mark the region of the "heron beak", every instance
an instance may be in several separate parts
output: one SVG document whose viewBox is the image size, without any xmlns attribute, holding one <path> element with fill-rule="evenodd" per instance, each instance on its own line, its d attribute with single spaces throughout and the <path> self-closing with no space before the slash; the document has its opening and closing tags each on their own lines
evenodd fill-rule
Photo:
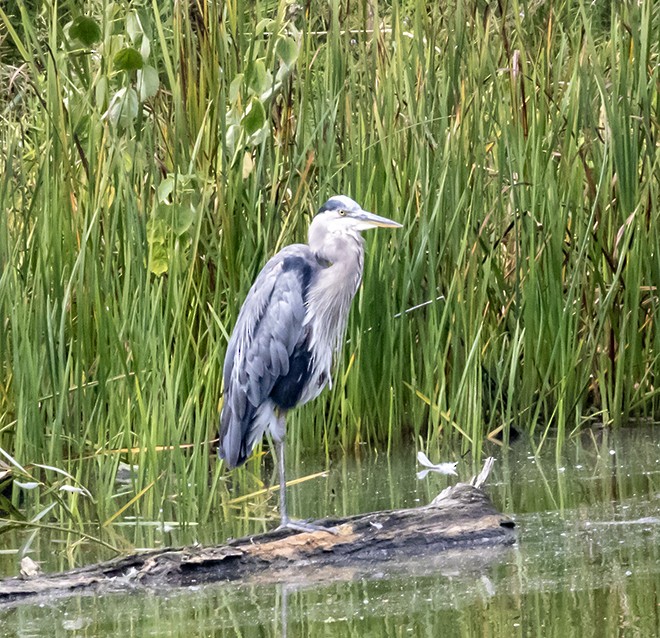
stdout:
<svg viewBox="0 0 660 638">
<path fill-rule="evenodd" d="M 387 228 L 401 228 L 402 224 L 390 219 L 365 211 L 361 211 L 354 214 L 353 217 L 361 222 L 362 222 L 364 229 L 380 227 Z"/>
</svg>

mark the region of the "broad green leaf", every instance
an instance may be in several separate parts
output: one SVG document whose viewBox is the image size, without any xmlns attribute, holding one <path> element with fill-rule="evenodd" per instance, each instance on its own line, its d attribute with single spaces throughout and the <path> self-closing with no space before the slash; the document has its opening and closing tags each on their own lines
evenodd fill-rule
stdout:
<svg viewBox="0 0 660 638">
<path fill-rule="evenodd" d="M 159 80 L 158 73 L 155 68 L 149 65 L 147 65 L 137 72 L 137 87 L 140 101 L 143 101 L 157 94 L 159 86 Z"/>
<path fill-rule="evenodd" d="M 263 60 L 255 60 L 251 66 L 251 70 L 249 74 L 246 78 L 248 82 L 248 88 L 257 95 L 261 95 L 269 86 L 265 65 Z"/>
<path fill-rule="evenodd" d="M 149 256 L 149 269 L 154 275 L 159 276 L 167 273 L 169 266 L 169 258 L 167 248 L 162 244 L 153 244 L 151 248 Z"/>
<path fill-rule="evenodd" d="M 167 209 L 167 205 L 159 205 L 155 212 L 154 217 L 147 222 L 147 239 L 150 244 L 164 244 L 167 236 L 167 225 L 163 218 Z"/>
<path fill-rule="evenodd" d="M 195 211 L 191 204 L 182 204 L 173 206 L 172 215 L 172 229 L 177 236 L 180 236 L 187 232 L 191 227 L 194 221 L 195 215 Z"/>
<path fill-rule="evenodd" d="M 88 47 L 101 40 L 101 29 L 95 20 L 85 16 L 75 18 L 69 32 L 70 37 L 79 41 L 84 45 Z"/>
<path fill-rule="evenodd" d="M 142 69 L 144 63 L 141 54 L 135 49 L 131 47 L 125 47 L 115 54 L 113 61 L 113 65 L 116 70 L 130 71 Z"/>
<path fill-rule="evenodd" d="M 137 42 L 144 34 L 144 32 L 137 13 L 133 11 L 129 13 L 126 18 L 126 29 L 130 39 L 133 43 L 137 43 Z"/>
<path fill-rule="evenodd" d="M 106 112 L 103 117 L 107 119 L 114 124 L 121 124 L 125 126 L 137 118 L 139 106 L 137 93 L 133 88 L 122 88 L 114 95 Z"/>
<path fill-rule="evenodd" d="M 261 97 L 262 102 L 267 102 L 267 101 L 273 93 L 274 87 L 273 77 L 270 71 L 266 69 L 266 74 L 262 86 L 261 92 L 259 94 L 260 99 Z"/>
<path fill-rule="evenodd" d="M 284 64 L 289 68 L 293 67 L 297 59 L 299 50 L 298 45 L 294 39 L 284 36 L 279 39 L 276 45 L 276 52 Z"/>
<path fill-rule="evenodd" d="M 272 26 L 275 21 L 270 18 L 264 18 L 257 23 L 255 30 L 255 36 L 260 36 L 267 30 L 271 30 Z"/>
<path fill-rule="evenodd" d="M 271 134 L 268 127 L 264 126 L 259 129 L 253 134 L 249 137 L 248 142 L 250 146 L 255 147 L 260 146 Z"/>
<path fill-rule="evenodd" d="M 226 118 L 227 126 L 235 125 L 239 125 L 242 118 L 244 114 L 242 110 L 236 106 L 232 106 L 226 113 Z"/>
<path fill-rule="evenodd" d="M 174 175 L 170 175 L 162 180 L 159 185 L 157 191 L 158 203 L 168 203 L 170 197 L 173 191 L 174 187 Z"/>
<path fill-rule="evenodd" d="M 115 125 L 120 124 L 125 127 L 137 117 L 139 105 L 137 95 L 134 89 L 121 88 L 113 97 L 108 108 L 103 117 Z"/>
<path fill-rule="evenodd" d="M 227 128 L 225 136 L 225 144 L 229 153 L 233 155 L 237 145 L 241 139 L 241 135 L 242 129 L 240 125 L 236 124 L 230 124 Z"/>
<path fill-rule="evenodd" d="M 144 62 L 148 60 L 151 50 L 151 46 L 150 42 L 147 37 L 143 37 L 140 47 L 140 53 Z"/>
<path fill-rule="evenodd" d="M 104 108 L 108 101 L 108 83 L 107 76 L 102 75 L 96 84 L 95 89 L 95 94 L 96 104 L 97 108 Z"/>
<path fill-rule="evenodd" d="M 147 238 L 149 245 L 149 255 L 148 266 L 150 271 L 155 275 L 159 276 L 167 272 L 169 265 L 169 257 L 166 245 L 166 240 L 168 231 L 166 222 L 162 218 L 162 210 L 165 205 L 160 205 L 157 210 L 155 217 L 147 221 Z"/>
<path fill-rule="evenodd" d="M 229 89 L 229 100 L 231 104 L 235 104 L 240 96 L 240 92 L 244 77 L 242 73 L 238 73 L 235 77 L 230 84 Z"/>
<path fill-rule="evenodd" d="M 241 120 L 241 125 L 248 135 L 252 135 L 261 129 L 264 125 L 266 121 L 266 112 L 262 103 L 257 97 L 252 97 L 246 110 L 245 114 Z"/>
<path fill-rule="evenodd" d="M 165 202 L 158 205 L 155 218 L 148 226 L 148 238 L 151 244 L 161 243 L 164 245 L 172 232 L 178 236 L 185 234 L 190 228 L 194 221 L 195 215 L 195 210 L 192 205 L 188 202 L 180 204 L 178 203 L 173 204 Z"/>
</svg>

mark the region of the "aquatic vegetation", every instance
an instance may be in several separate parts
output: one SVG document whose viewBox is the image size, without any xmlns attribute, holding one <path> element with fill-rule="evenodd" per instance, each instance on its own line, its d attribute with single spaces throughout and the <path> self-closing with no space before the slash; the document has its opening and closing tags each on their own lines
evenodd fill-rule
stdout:
<svg viewBox="0 0 660 638">
<path fill-rule="evenodd" d="M 241 301 L 268 255 L 303 236 L 310 217 L 329 194 L 347 193 L 375 212 L 404 223 L 402 231 L 367 247 L 364 284 L 357 296 L 333 392 L 291 416 L 289 426 L 295 433 L 294 459 L 322 446 L 327 459 L 365 444 L 380 451 L 418 442 L 433 459 L 448 440 L 460 440 L 476 461 L 485 437 L 508 439 L 511 427 L 530 433 L 538 446 L 555 430 L 557 443 L 588 421 L 619 425 L 633 418 L 656 419 L 660 411 L 656 374 L 660 349 L 657 283 L 660 279 L 659 80 L 660 7 L 651 1 L 596 4 L 578 0 L 555 3 L 314 3 L 309 7 L 268 3 L 119 3 L 108 0 L 64 1 L 32 11 L 12 0 L 0 7 L 0 317 L 0 446 L 42 486 L 27 491 L 6 478 L 4 493 L 33 516 L 54 504 L 48 515 L 83 530 L 80 501 L 91 497 L 48 487 L 59 479 L 34 463 L 64 470 L 70 484 L 90 492 L 96 519 L 109 531 L 122 516 L 200 521 L 234 517 L 227 481 L 212 451 L 221 394 L 221 362 Z M 259 455 L 233 475 L 243 493 L 259 492 L 265 483 Z M 127 483 L 115 481 L 121 462 L 133 466 Z M 236 534 L 253 523 L 241 518 Z"/>
</svg>

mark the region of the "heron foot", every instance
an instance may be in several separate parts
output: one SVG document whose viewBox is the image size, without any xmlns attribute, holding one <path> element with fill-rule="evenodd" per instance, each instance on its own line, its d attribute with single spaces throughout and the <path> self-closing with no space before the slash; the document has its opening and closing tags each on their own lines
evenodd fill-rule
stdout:
<svg viewBox="0 0 660 638">
<path fill-rule="evenodd" d="M 287 519 L 282 519 L 281 523 L 275 530 L 289 529 L 300 532 L 324 532 L 337 535 L 338 531 L 336 527 L 326 527 L 298 520 Z"/>
</svg>

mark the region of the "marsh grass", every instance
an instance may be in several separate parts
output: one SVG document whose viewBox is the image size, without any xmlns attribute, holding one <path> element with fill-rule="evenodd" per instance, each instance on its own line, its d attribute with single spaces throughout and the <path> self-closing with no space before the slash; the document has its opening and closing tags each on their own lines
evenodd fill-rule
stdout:
<svg viewBox="0 0 660 638">
<path fill-rule="evenodd" d="M 404 224 L 402 231 L 369 235 L 364 282 L 355 304 L 333 391 L 290 416 L 291 461 L 321 446 L 329 462 L 340 450 L 351 455 L 362 443 L 379 450 L 419 442 L 435 455 L 451 439 L 478 460 L 485 437 L 522 429 L 540 446 L 549 431 L 558 431 L 557 444 L 589 420 L 617 426 L 634 419 L 658 419 L 658 284 L 660 278 L 659 81 L 660 8 L 650 0 L 597 4 L 586 2 L 315 3 L 307 9 L 282 3 L 177 3 L 88 1 L 83 10 L 99 28 L 74 38 L 71 26 L 82 28 L 80 4 L 66 1 L 34 6 L 15 1 L 0 9 L 1 94 L 0 249 L 0 445 L 38 484 L 27 490 L 4 478 L 5 495 L 31 519 L 48 509 L 48 519 L 81 532 L 94 520 L 109 534 L 121 516 L 187 523 L 229 519 L 236 534 L 254 524 L 261 498 L 236 511 L 233 496 L 257 492 L 271 481 L 258 456 L 228 478 L 212 454 L 221 392 L 221 363 L 229 334 L 246 291 L 265 259 L 284 244 L 304 239 L 309 218 L 324 198 L 339 191 Z M 114 483 L 121 462 L 134 466 L 127 487 Z M 142 57 L 135 68 L 116 54 L 130 47 Z M 65 470 L 70 478 L 34 464 Z M 91 498 L 68 486 L 88 488 Z"/>
</svg>

